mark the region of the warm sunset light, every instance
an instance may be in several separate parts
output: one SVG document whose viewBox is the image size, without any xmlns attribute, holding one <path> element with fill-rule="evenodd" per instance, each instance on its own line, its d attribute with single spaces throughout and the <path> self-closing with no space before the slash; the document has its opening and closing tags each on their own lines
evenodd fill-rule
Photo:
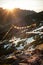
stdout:
<svg viewBox="0 0 43 65">
<path fill-rule="evenodd" d="M 18 8 L 30 10 L 39 11 L 43 10 L 43 0 L 0 0 L 0 7 L 3 7 L 5 9 L 10 9 L 11 10 L 15 8 Z"/>
<path fill-rule="evenodd" d="M 15 6 L 16 4 L 12 1 L 7 1 L 3 6 L 4 9 L 8 9 L 11 10 L 17 7 Z"/>
</svg>

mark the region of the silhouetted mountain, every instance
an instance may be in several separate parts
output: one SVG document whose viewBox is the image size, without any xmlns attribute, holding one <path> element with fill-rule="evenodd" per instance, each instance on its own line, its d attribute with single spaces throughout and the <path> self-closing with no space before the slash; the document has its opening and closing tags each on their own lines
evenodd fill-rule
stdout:
<svg viewBox="0 0 43 65">
<path fill-rule="evenodd" d="M 28 23 L 26 24 L 31 23 L 29 24 L 34 23 L 38 23 L 38 24 L 42 23 L 43 25 L 43 10 L 42 12 L 36 13 L 29 15 L 28 14 L 25 18 L 25 22 L 26 20 Z M 29 22 L 29 21 L 30 21 L 31 22 Z"/>
<path fill-rule="evenodd" d="M 0 38 L 2 38 L 4 34 L 8 31 L 12 24 L 16 25 L 17 26 L 25 26 L 33 24 L 31 23 L 35 23 L 39 25 L 41 25 L 38 23 L 42 22 L 43 24 L 43 11 L 38 13 L 37 13 L 34 11 L 27 10 L 23 10 L 18 8 L 13 10 L 14 11 L 9 11 L 5 9 L 0 8 Z M 17 30 L 16 29 L 12 31 L 14 31 L 13 33 L 15 33 L 15 31 L 16 30 L 16 33 L 19 31 Z"/>
<path fill-rule="evenodd" d="M 17 25 L 18 22 L 18 26 L 20 22 L 21 23 L 20 27 L 22 25 L 21 21 L 22 22 L 24 17 L 27 15 L 29 15 L 35 13 L 34 11 L 24 10 L 18 9 L 20 8 L 16 9 L 15 9 L 11 12 L 7 10 L 0 8 L 0 22 L 1 20 L 0 24 L 4 24 L 5 26 L 6 22 L 8 24 L 9 23 L 13 23 Z"/>
<path fill-rule="evenodd" d="M 43 11 L 32 15 L 32 18 L 36 19 L 36 21 L 43 21 Z"/>
</svg>

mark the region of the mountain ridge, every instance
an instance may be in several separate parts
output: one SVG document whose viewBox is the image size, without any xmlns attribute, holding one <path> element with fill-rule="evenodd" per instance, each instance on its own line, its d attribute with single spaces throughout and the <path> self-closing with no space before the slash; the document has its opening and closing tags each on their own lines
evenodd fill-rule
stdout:
<svg viewBox="0 0 43 65">
<path fill-rule="evenodd" d="M 38 13 L 34 11 L 27 10 L 23 10 L 18 8 L 15 9 L 11 12 L 5 9 L 1 8 L 0 9 L 0 38 L 2 36 L 3 38 L 3 36 L 9 29 L 12 25 L 13 23 L 13 25 L 22 27 L 23 26 L 28 26 L 35 23 L 38 27 L 40 24 L 41 23 L 42 25 L 43 21 L 43 11 Z M 15 30 L 13 30 L 14 32 L 15 34 Z M 16 32 L 17 34 L 17 29 Z M 42 24 L 41 22 L 42 21 Z"/>
</svg>

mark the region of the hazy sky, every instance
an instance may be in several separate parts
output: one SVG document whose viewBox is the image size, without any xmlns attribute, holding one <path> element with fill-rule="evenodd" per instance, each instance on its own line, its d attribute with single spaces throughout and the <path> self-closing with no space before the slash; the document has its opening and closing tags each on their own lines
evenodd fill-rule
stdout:
<svg viewBox="0 0 43 65">
<path fill-rule="evenodd" d="M 7 8 L 5 9 L 17 8 L 25 9 L 29 10 L 33 10 L 39 12 L 39 11 L 43 11 L 43 0 L 0 0 L 0 7 Z"/>
</svg>

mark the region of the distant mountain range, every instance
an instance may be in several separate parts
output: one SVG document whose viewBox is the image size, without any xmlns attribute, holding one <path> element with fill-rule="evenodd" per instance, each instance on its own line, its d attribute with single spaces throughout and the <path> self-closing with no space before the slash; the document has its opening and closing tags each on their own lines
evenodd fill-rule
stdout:
<svg viewBox="0 0 43 65">
<path fill-rule="evenodd" d="M 12 11 L 9 11 L 5 9 L 0 8 L 0 38 L 4 37 L 3 36 L 8 30 L 11 26 L 13 24 L 17 26 L 22 26 L 20 27 L 30 25 L 33 23 L 36 23 L 37 26 L 41 25 L 39 24 L 43 25 L 43 11 L 38 13 L 34 11 L 26 10 L 24 10 L 17 8 Z M 14 32 L 13 33 L 18 31 L 19 30 L 14 29 L 16 30 L 13 29 Z M 12 33 L 11 33 L 11 34 L 12 34 Z"/>
</svg>

